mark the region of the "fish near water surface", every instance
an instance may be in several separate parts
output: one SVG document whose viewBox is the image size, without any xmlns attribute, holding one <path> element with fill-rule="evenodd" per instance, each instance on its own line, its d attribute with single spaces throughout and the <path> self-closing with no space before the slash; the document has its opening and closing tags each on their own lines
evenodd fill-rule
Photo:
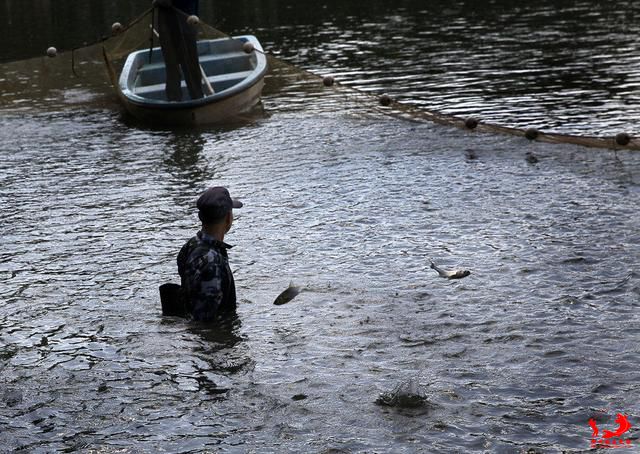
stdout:
<svg viewBox="0 0 640 454">
<path fill-rule="evenodd" d="M 468 276 L 472 273 L 470 271 L 465 269 L 445 270 L 439 267 L 432 261 L 430 261 L 430 268 L 435 270 L 439 275 L 440 277 L 448 279 L 460 279 Z"/>
<path fill-rule="evenodd" d="M 287 303 L 294 299 L 301 291 L 301 288 L 292 284 L 290 284 L 288 288 L 281 292 L 275 300 L 273 304 L 276 305 L 282 305 Z"/>
</svg>

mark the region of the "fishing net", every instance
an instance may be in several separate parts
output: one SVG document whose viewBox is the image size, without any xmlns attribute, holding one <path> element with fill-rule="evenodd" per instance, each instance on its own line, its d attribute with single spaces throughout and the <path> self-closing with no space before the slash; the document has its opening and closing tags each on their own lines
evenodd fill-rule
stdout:
<svg viewBox="0 0 640 454">
<path fill-rule="evenodd" d="M 117 100 L 118 88 L 117 80 L 126 56 L 136 50 L 157 48 L 160 42 L 154 30 L 158 21 L 153 7 L 126 25 L 114 24 L 109 36 L 94 44 L 55 53 L 54 57 L 45 56 L 1 65 L 3 72 L 0 82 L 0 108 L 6 112 L 18 113 L 23 110 L 36 108 L 40 110 L 51 108 L 59 109 L 61 105 L 97 105 L 112 104 Z M 362 91 L 323 74 L 314 74 L 267 53 L 269 69 L 262 98 L 266 110 L 271 113 L 282 111 L 314 115 L 342 113 L 363 116 L 389 115 L 416 122 L 431 122 L 466 129 L 474 133 L 478 132 L 507 134 L 550 143 L 567 143 L 599 148 L 640 150 L 640 139 L 623 132 L 609 137 L 564 134 L 541 131 L 533 128 L 525 129 L 484 122 L 479 118 L 457 116 L 429 110 L 395 100 L 385 95 Z M 197 25 L 198 39 L 230 38 L 226 34 L 201 21 Z"/>
</svg>

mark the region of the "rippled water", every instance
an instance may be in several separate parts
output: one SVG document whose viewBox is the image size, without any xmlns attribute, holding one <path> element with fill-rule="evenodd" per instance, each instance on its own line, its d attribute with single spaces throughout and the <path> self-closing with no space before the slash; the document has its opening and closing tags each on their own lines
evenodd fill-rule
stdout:
<svg viewBox="0 0 640 454">
<path fill-rule="evenodd" d="M 340 81 L 363 90 L 377 92 L 386 91 L 399 100 L 429 110 L 462 116 L 475 115 L 487 122 L 521 128 L 533 127 L 564 133 L 608 136 L 620 131 L 639 133 L 637 121 L 640 117 L 640 83 L 638 41 L 640 8 L 638 2 L 542 1 L 529 3 L 502 1 L 478 2 L 473 1 L 435 2 L 411 1 L 377 10 L 364 16 L 355 11 L 343 18 L 333 17 L 319 24 L 280 27 L 275 42 L 287 58 L 319 72 L 333 72 Z M 266 28 L 259 31 L 269 37 L 272 32 Z"/>
<path fill-rule="evenodd" d="M 0 107 L 0 229 L 0 445 L 4 451 L 167 452 L 553 452 L 589 450 L 591 430 L 586 421 L 595 416 L 600 427 L 613 430 L 615 413 L 624 411 L 635 428 L 640 422 L 639 384 L 640 228 L 640 154 L 527 142 L 520 138 L 471 133 L 447 127 L 403 121 L 363 107 L 351 98 L 277 73 L 268 79 L 263 114 L 245 123 L 191 131 L 150 130 L 123 122 L 105 90 L 81 85 L 28 98 L 17 88 Z M 175 253 L 198 227 L 192 204 L 199 191 L 211 184 L 224 184 L 245 203 L 228 238 L 240 301 L 238 319 L 226 327 L 200 327 L 160 316 L 158 285 L 176 278 Z M 415 409 L 379 405 L 380 396 L 407 388 L 425 398 Z M 430 257 L 445 268 L 466 267 L 473 273 L 461 281 L 444 281 L 428 266 Z M 273 299 L 292 282 L 304 291 L 287 305 L 273 306 Z"/>
</svg>

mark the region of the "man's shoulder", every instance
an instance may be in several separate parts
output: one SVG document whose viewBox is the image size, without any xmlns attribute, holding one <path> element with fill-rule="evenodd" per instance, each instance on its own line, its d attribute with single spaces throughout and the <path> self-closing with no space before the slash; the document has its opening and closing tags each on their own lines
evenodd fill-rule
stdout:
<svg viewBox="0 0 640 454">
<path fill-rule="evenodd" d="M 178 255 L 178 259 L 186 260 L 186 259 L 191 252 L 192 251 L 197 247 L 199 240 L 197 236 L 194 236 L 184 243 L 180 250 Z"/>
<path fill-rule="evenodd" d="M 195 236 L 186 242 L 183 247 L 185 258 L 191 261 L 198 259 L 212 263 L 218 263 L 222 261 L 223 257 L 217 245 L 203 240 L 200 236 Z"/>
<path fill-rule="evenodd" d="M 183 251 L 185 249 L 192 249 L 197 246 L 200 241 L 197 235 L 195 235 L 186 241 L 182 247 Z"/>
</svg>

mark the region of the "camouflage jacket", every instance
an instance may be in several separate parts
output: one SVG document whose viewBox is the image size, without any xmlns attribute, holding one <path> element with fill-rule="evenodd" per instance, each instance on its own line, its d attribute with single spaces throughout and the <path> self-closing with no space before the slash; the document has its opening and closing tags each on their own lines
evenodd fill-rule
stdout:
<svg viewBox="0 0 640 454">
<path fill-rule="evenodd" d="M 177 257 L 178 271 L 180 275 L 183 294 L 186 300 L 186 305 L 195 321 L 213 321 L 219 314 L 233 312 L 236 308 L 236 296 L 234 279 L 228 263 L 227 251 L 231 246 L 215 239 L 201 231 L 182 247 Z"/>
</svg>

